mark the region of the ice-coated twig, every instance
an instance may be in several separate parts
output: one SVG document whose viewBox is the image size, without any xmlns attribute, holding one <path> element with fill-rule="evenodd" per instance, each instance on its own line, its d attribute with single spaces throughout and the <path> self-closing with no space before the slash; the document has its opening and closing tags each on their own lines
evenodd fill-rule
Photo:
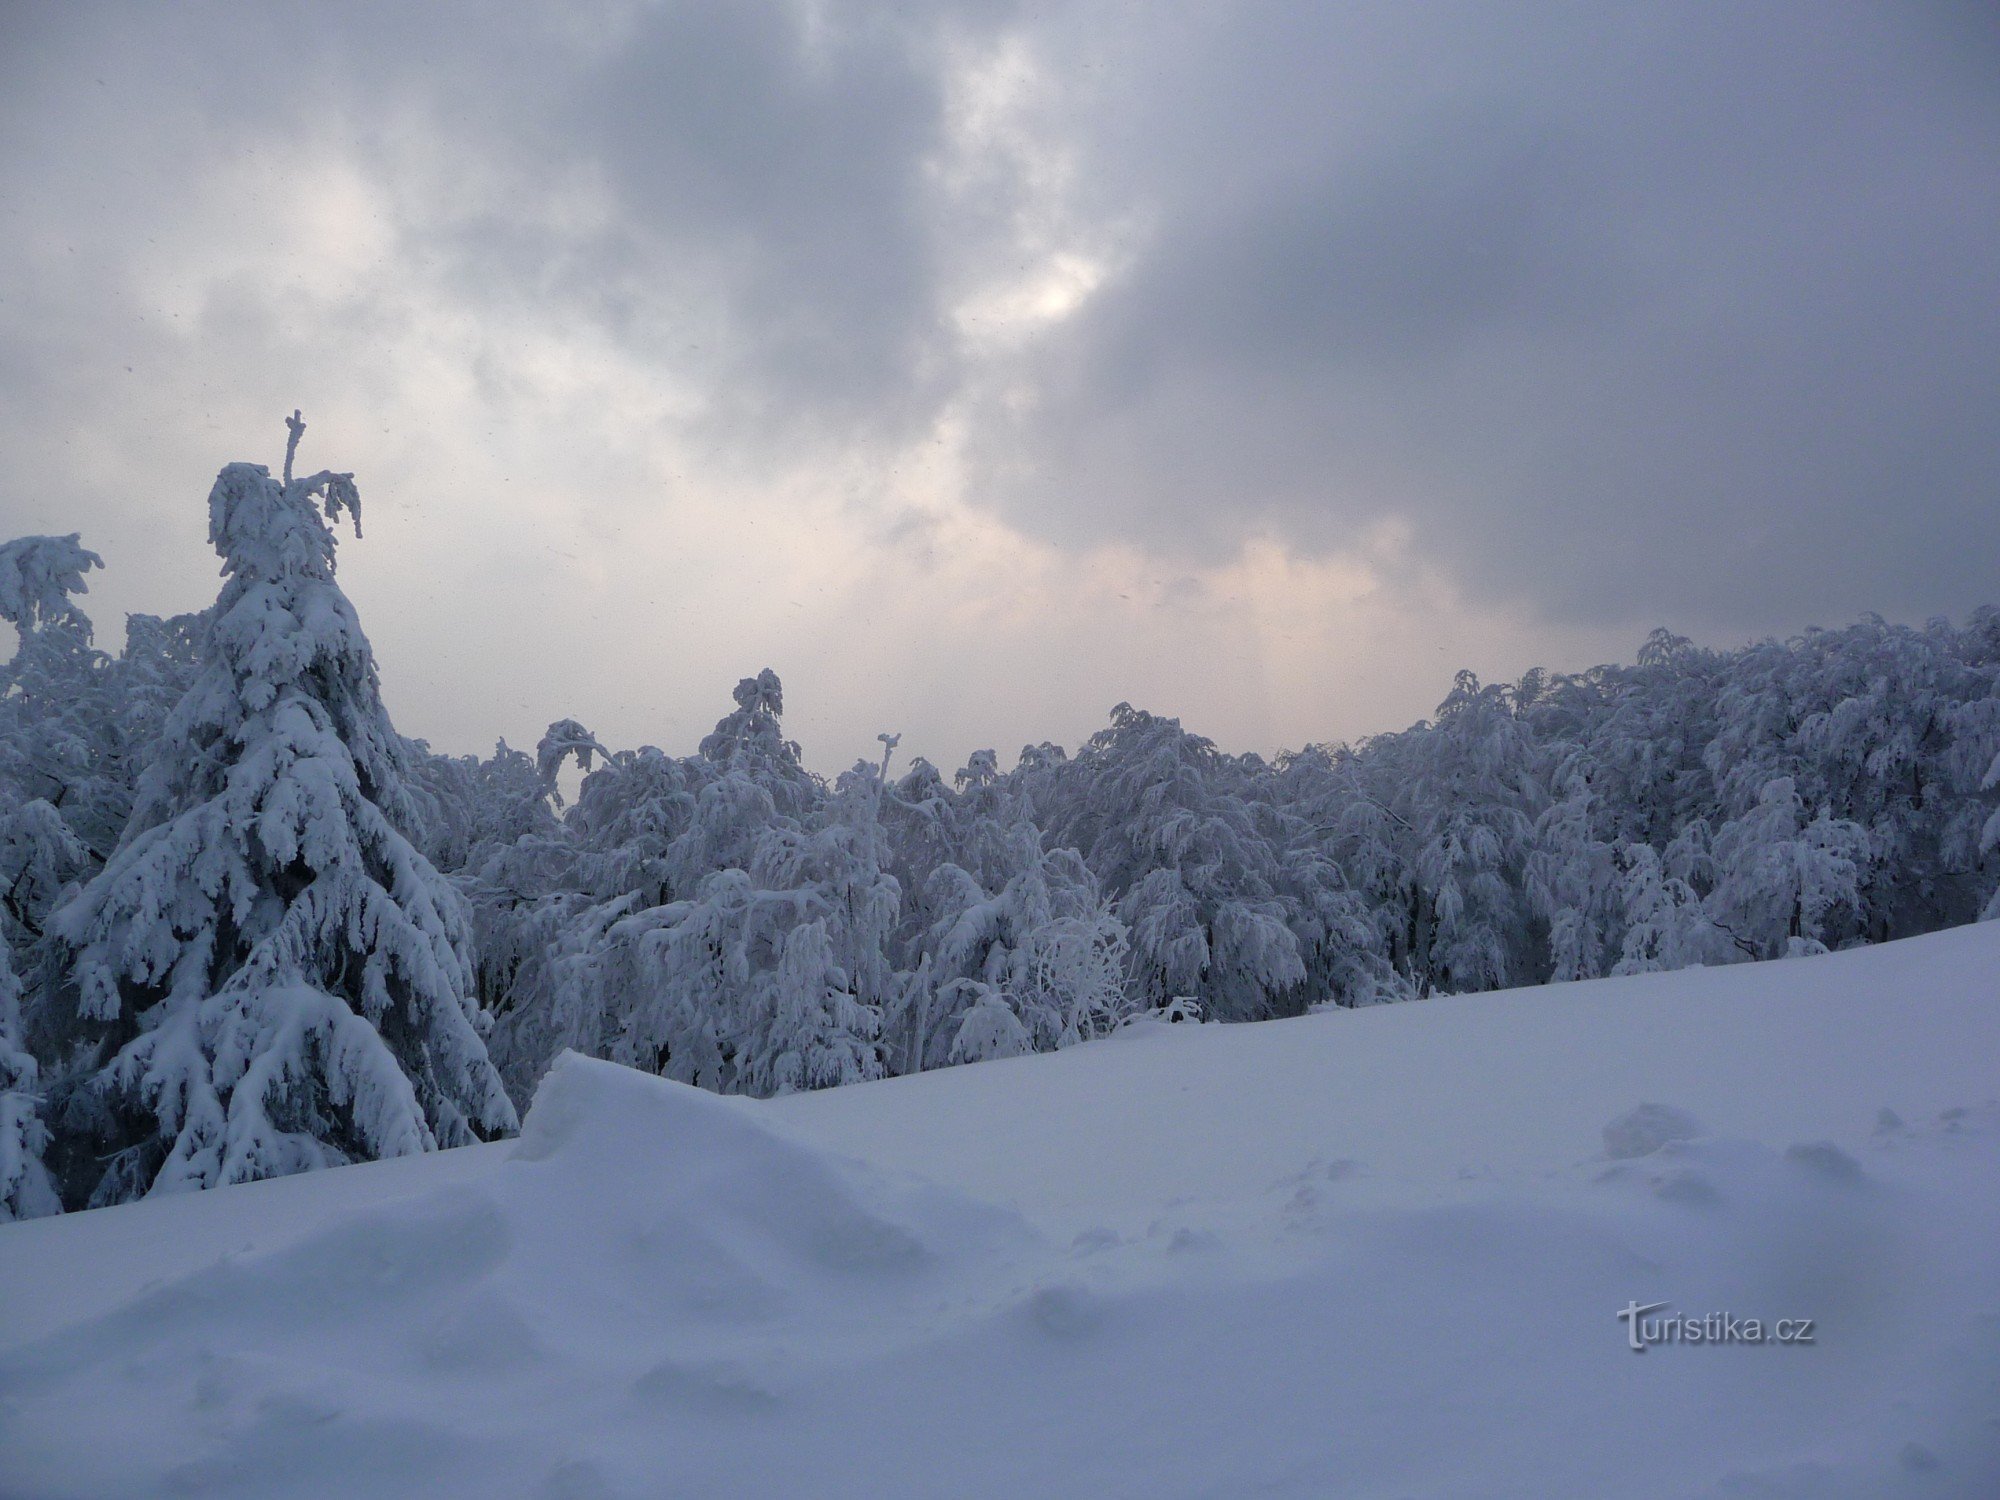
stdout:
<svg viewBox="0 0 2000 1500">
<path fill-rule="evenodd" d="M 306 425 L 303 421 L 301 411 L 297 408 L 286 421 L 288 432 L 288 439 L 283 468 L 283 482 L 287 487 L 292 483 L 295 453 Z"/>
</svg>

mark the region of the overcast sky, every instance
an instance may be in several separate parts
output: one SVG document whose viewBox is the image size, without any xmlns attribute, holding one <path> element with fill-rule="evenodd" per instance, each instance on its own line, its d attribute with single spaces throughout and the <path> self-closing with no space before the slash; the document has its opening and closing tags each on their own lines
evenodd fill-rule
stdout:
<svg viewBox="0 0 2000 1500">
<path fill-rule="evenodd" d="M 950 770 L 973 748 L 1084 739 L 1120 699 L 1174 715 L 1232 749 L 1262 751 L 1402 727 L 1431 711 L 1460 665 L 1494 678 L 1626 657 L 1657 623 L 1718 645 L 1876 612 L 1912 622 L 2000 601 L 2000 34 L 1986 4 L 1120 4 L 97 5 L 8 3 L 0 8 L 0 534 L 78 531 L 108 561 L 87 602 L 112 648 L 126 612 L 201 608 L 217 589 L 203 501 L 221 463 L 280 460 L 286 412 L 306 411 L 305 463 L 357 472 L 367 537 L 342 543 L 341 577 L 372 636 L 397 727 L 453 751 L 532 743 L 551 718 L 577 716 L 609 743 L 690 751 L 741 675 L 774 666 L 810 764 L 836 771 L 889 731 Z"/>
</svg>

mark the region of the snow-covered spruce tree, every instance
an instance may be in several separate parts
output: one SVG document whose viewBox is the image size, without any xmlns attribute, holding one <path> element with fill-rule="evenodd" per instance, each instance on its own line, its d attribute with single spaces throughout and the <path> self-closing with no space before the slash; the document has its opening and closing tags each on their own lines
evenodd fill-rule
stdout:
<svg viewBox="0 0 2000 1500">
<path fill-rule="evenodd" d="M 374 660 L 353 608 L 334 581 L 335 541 L 327 523 L 346 510 L 359 528 L 359 497 L 350 475 L 325 472 L 294 480 L 290 461 L 303 425 L 293 416 L 283 479 L 254 464 L 222 469 L 209 498 L 210 533 L 227 581 L 205 624 L 200 673 L 169 719 L 122 844 L 107 866 L 52 921 L 73 950 L 79 1018 L 101 1032 L 101 1063 L 70 1102 L 110 1152 L 100 1178 L 66 1188 L 92 1205 L 454 1145 L 515 1128 L 515 1114 L 482 1045 L 461 899 L 411 844 L 404 747 L 381 704 Z"/>
<path fill-rule="evenodd" d="M 0 616 L 15 627 L 20 639 L 14 656 L 0 671 L 0 795 L 18 803 L 39 799 L 52 806 L 97 861 L 109 853 L 130 809 L 130 770 L 124 763 L 119 699 L 110 658 L 92 646 L 93 624 L 71 596 L 87 591 L 84 575 L 102 561 L 74 536 L 27 536 L 0 546 Z"/>
<path fill-rule="evenodd" d="M 38 1066 L 25 1047 L 20 1006 L 21 986 L 15 973 L 5 924 L 0 922 L 0 1222 L 44 1216 L 60 1211 L 60 1203 L 43 1159 L 49 1134 L 39 1112 Z"/>
<path fill-rule="evenodd" d="M 104 565 L 100 556 L 82 547 L 79 533 L 62 536 L 27 536 L 0 545 L 0 617 L 24 634 L 48 627 L 72 627 L 89 634 L 90 622 L 69 596 L 89 592 L 85 574 Z"/>
<path fill-rule="evenodd" d="M 17 953 L 38 940 L 47 928 L 49 916 L 72 886 L 95 868 L 90 850 L 78 839 L 52 804 L 39 798 L 8 806 L 0 803 L 0 926 L 9 932 Z"/>
<path fill-rule="evenodd" d="M 699 755 L 722 775 L 741 775 L 765 792 L 778 815 L 795 819 L 807 816 L 823 797 L 825 788 L 804 768 L 798 743 L 786 739 L 782 732 L 783 690 L 777 674 L 767 667 L 754 678 L 742 679 L 733 692 L 736 709 L 716 724 L 715 729 L 700 742 Z"/>
<path fill-rule="evenodd" d="M 51 1082 L 51 1068 L 64 1062 L 71 1047 L 73 1028 L 67 1025 L 59 1003 L 67 955 L 47 931 L 52 912 L 99 863 L 50 802 L 38 798 L 11 806 L 0 799 L 0 940 L 10 949 L 10 967 L 17 990 L 17 1012 L 10 1024 L 14 1045 L 49 1067 L 37 1066 L 44 1088 Z"/>
<path fill-rule="evenodd" d="M 192 613 L 163 618 L 141 614 L 127 615 L 125 647 L 107 674 L 107 686 L 116 710 L 116 760 L 111 768 L 124 789 L 123 807 L 106 850 L 114 846 L 128 816 L 137 781 L 158 756 L 160 738 L 170 715 L 191 686 L 201 664 L 201 642 L 206 628 L 206 613 Z"/>
<path fill-rule="evenodd" d="M 0 617 L 16 628 L 18 647 L 0 670 L 0 1219 L 34 1216 L 59 1209 L 42 1159 L 50 1140 L 41 1103 L 49 1071 L 38 1063 L 61 1044 L 49 1021 L 61 966 L 44 932 L 50 913 L 72 885 L 102 864 L 129 807 L 130 787 L 120 753 L 115 694 L 108 689 L 110 659 L 92 647 L 92 623 L 73 597 L 88 591 L 84 576 L 102 561 L 73 535 L 23 537 L 0 546 Z"/>
</svg>

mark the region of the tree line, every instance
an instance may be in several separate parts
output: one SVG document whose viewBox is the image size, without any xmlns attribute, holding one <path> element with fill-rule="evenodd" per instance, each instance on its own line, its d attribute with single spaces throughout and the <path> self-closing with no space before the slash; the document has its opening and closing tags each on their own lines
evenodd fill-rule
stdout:
<svg viewBox="0 0 2000 1500">
<path fill-rule="evenodd" d="M 198 615 L 129 618 L 122 652 L 101 652 L 79 598 L 99 560 L 77 537 L 24 537 L 0 547 L 0 613 L 20 636 L 0 692 L 0 1217 L 22 1217 L 490 1139 L 508 1133 L 553 1056 L 570 1047 L 713 1090 L 774 1095 L 1070 1045 L 1146 1014 L 1239 1022 L 1509 986 L 1807 954 L 1930 931 L 2000 912 L 2000 610 L 1911 629 L 1879 620 L 1718 651 L 1657 630 L 1629 663 L 1487 685 L 1461 672 L 1433 718 L 1398 732 L 1276 756 L 1232 755 L 1169 719 L 1122 704 L 1077 753 L 1034 744 L 1008 770 L 987 750 L 951 774 L 895 749 L 829 780 L 810 771 L 782 728 L 783 685 L 768 669 L 737 684 L 731 707 L 691 754 L 606 745 L 574 719 L 554 722 L 534 750 L 446 756 L 393 730 L 362 624 L 335 580 L 335 523 L 361 521 L 351 474 L 293 475 L 297 417 L 282 472 L 230 464 L 208 498 L 222 594 Z M 567 805 L 557 777 L 573 761 L 583 776 Z"/>
</svg>

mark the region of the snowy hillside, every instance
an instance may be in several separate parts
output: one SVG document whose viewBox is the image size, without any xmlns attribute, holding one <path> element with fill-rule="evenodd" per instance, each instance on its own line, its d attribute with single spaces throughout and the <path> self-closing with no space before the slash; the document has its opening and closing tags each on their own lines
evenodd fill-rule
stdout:
<svg viewBox="0 0 2000 1500">
<path fill-rule="evenodd" d="M 571 1055 L 543 1083 L 518 1140 L 0 1227 L 0 1492 L 8 1496 L 1523 1496 L 1986 1496 L 2000 1489 L 2000 923 L 1845 954 L 1498 993 L 1236 1027 L 1143 1025 L 1073 1049 L 764 1102 L 725 1098 Z M 1632 1321 L 1812 1319 L 1811 1342 L 1628 1347 Z"/>
</svg>

